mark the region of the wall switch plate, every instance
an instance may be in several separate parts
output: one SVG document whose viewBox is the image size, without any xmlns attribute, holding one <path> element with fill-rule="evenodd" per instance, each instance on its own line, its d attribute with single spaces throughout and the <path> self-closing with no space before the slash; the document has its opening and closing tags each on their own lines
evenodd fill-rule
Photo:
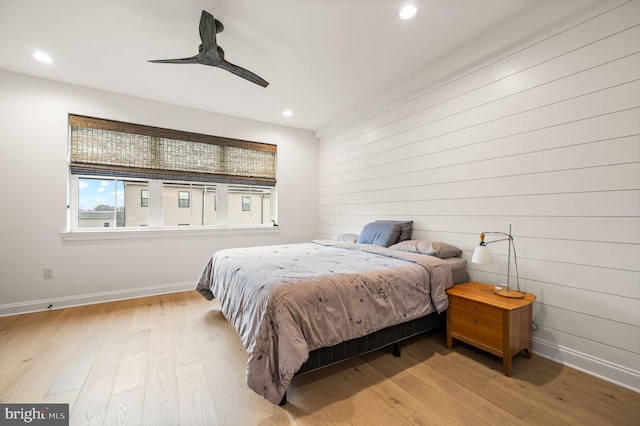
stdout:
<svg viewBox="0 0 640 426">
<path fill-rule="evenodd" d="M 43 268 L 43 275 L 45 279 L 50 279 L 54 278 L 54 268 L 52 267 L 47 267 Z"/>
</svg>

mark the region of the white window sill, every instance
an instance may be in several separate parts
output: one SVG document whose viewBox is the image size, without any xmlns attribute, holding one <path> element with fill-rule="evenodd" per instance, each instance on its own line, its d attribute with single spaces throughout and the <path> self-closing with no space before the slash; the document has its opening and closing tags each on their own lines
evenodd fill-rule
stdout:
<svg viewBox="0 0 640 426">
<path fill-rule="evenodd" d="M 235 226 L 211 228 L 197 227 L 163 228 L 164 229 L 152 228 L 95 230 L 61 232 L 62 242 L 89 241 L 121 240 L 138 239 L 173 238 L 197 237 L 204 236 L 209 237 L 215 235 L 227 235 L 240 234 L 244 235 L 257 234 L 270 234 L 279 232 L 279 226 L 264 225 L 266 226 Z"/>
</svg>

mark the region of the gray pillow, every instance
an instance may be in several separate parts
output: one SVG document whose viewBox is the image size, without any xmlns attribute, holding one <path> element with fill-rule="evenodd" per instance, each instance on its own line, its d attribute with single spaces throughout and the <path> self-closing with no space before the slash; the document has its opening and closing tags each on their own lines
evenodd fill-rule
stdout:
<svg viewBox="0 0 640 426">
<path fill-rule="evenodd" d="M 400 235 L 401 229 L 399 226 L 394 223 L 388 222 L 373 222 L 364 226 L 358 238 L 357 243 L 364 244 L 372 244 L 387 247 L 396 243 Z"/>
<path fill-rule="evenodd" d="M 463 251 L 459 248 L 449 244 L 441 242 L 432 242 L 421 240 L 406 240 L 393 245 L 389 247 L 391 249 L 404 251 L 433 256 L 444 259 L 444 258 L 455 257 L 459 256 Z"/>
<path fill-rule="evenodd" d="M 400 235 L 397 242 L 405 241 L 410 239 L 412 234 L 412 227 L 413 221 L 399 221 L 383 220 L 379 220 L 375 223 L 391 223 L 395 224 L 399 226 L 401 230 Z"/>
</svg>

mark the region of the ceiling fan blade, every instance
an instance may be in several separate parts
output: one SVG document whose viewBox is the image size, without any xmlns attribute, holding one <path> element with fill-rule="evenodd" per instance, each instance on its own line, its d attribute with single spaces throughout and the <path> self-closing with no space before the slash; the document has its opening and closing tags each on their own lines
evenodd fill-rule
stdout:
<svg viewBox="0 0 640 426">
<path fill-rule="evenodd" d="M 221 32 L 225 29 L 221 22 L 217 20 L 209 13 L 203 10 L 201 16 L 199 27 L 200 38 L 205 51 L 215 51 L 217 48 L 216 34 Z"/>
<path fill-rule="evenodd" d="M 220 66 L 218 67 L 223 68 L 232 73 L 240 77 L 263 87 L 267 87 L 269 84 L 268 82 L 254 73 L 236 65 L 227 62 L 227 66 L 225 67 Z"/>
<path fill-rule="evenodd" d="M 159 63 L 173 63 L 177 64 L 190 63 L 197 63 L 196 58 L 194 57 L 191 57 L 187 58 L 167 59 L 153 60 L 149 60 L 146 62 Z"/>
</svg>

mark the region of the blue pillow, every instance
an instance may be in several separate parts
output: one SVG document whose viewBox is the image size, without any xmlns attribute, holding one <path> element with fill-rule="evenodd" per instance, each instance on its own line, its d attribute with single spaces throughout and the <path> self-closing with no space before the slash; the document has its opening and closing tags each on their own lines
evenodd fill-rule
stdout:
<svg viewBox="0 0 640 426">
<path fill-rule="evenodd" d="M 357 243 L 364 244 L 371 244 L 386 247 L 388 247 L 398 242 L 399 237 L 402 229 L 397 224 L 389 222 L 373 222 L 364 226 L 364 227 L 358 238 Z"/>
</svg>

